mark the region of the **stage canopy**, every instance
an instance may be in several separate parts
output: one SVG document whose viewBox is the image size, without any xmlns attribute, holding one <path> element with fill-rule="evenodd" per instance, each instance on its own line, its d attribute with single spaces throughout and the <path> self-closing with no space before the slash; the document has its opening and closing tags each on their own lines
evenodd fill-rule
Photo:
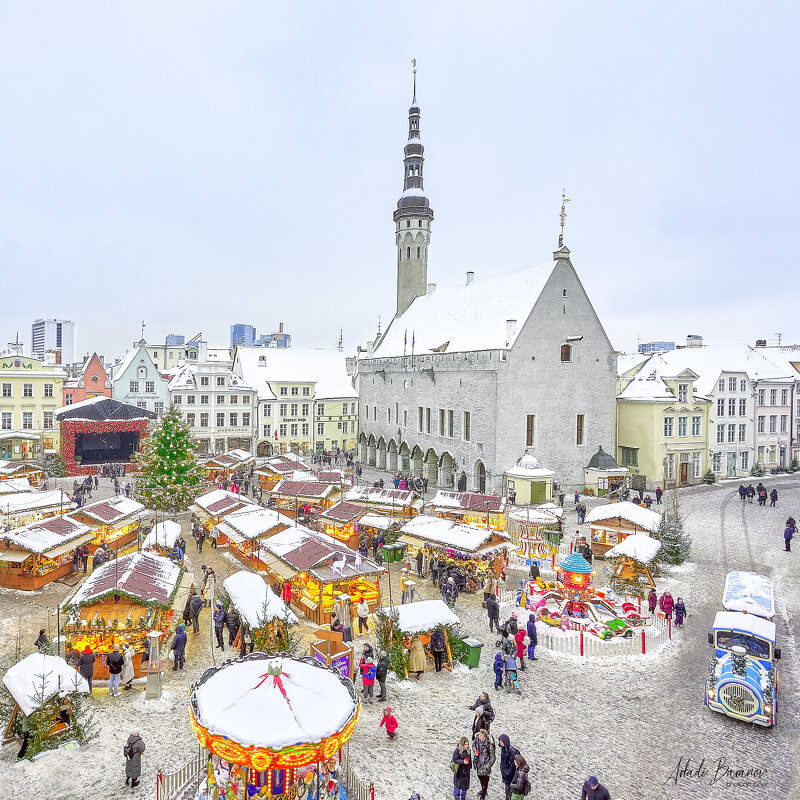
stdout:
<svg viewBox="0 0 800 800">
<path fill-rule="evenodd" d="M 124 403 L 112 398 L 100 396 L 70 405 L 61 407 L 55 411 L 55 416 L 58 421 L 77 420 L 102 421 L 121 420 L 156 419 L 156 413 L 130 404 Z"/>
</svg>

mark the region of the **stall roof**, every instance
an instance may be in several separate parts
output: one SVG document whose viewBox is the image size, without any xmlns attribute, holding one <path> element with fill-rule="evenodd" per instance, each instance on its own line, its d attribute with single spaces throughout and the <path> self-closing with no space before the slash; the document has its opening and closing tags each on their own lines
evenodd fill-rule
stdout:
<svg viewBox="0 0 800 800">
<path fill-rule="evenodd" d="M 394 527 L 399 525 L 401 521 L 393 517 L 375 513 L 367 513 L 359 519 L 359 524 L 363 527 L 369 527 L 383 531 L 387 531 Z"/>
<path fill-rule="evenodd" d="M 87 681 L 61 657 L 35 653 L 23 659 L 9 669 L 3 678 L 3 682 L 24 714 L 28 716 L 56 694 L 63 699 L 70 692 L 90 693 Z"/>
<path fill-rule="evenodd" d="M 139 599 L 144 603 L 155 602 L 162 606 L 167 605 L 179 582 L 182 569 L 167 558 L 148 551 L 122 556 L 109 562 L 93 572 L 81 583 L 77 592 L 63 605 L 73 606 L 88 602 L 109 592 L 116 589 Z"/>
<path fill-rule="evenodd" d="M 59 508 L 68 511 L 78 508 L 76 504 L 68 499 L 68 495 L 60 490 L 41 491 L 23 492 L 4 495 L 0 501 L 0 513 L 11 515 L 48 509 Z"/>
<path fill-rule="evenodd" d="M 475 511 L 486 513 L 488 504 L 489 513 L 503 513 L 506 503 L 506 498 L 493 495 L 447 491 L 439 490 L 430 503 L 433 507 L 444 509 Z"/>
<path fill-rule="evenodd" d="M 419 515 L 406 522 L 400 530 L 400 541 L 412 543 L 429 541 L 433 543 L 471 552 L 478 552 L 498 546 L 489 544 L 492 539 L 497 537 L 507 541 L 508 535 L 504 533 L 454 522 L 438 517 Z"/>
<path fill-rule="evenodd" d="M 26 478 L 12 478 L 8 479 L 0 480 L 0 495 L 24 492 L 30 492 L 32 488 L 28 479 Z"/>
<path fill-rule="evenodd" d="M 316 479 L 322 482 L 339 483 L 343 481 L 345 477 L 343 470 L 320 470 L 316 475 Z"/>
<path fill-rule="evenodd" d="M 589 523 L 608 521 L 617 518 L 623 519 L 640 528 L 654 533 L 658 531 L 661 521 L 661 515 L 652 511 L 630 502 L 625 501 L 598 506 L 590 510 L 587 515 L 585 521 Z"/>
<path fill-rule="evenodd" d="M 414 508 L 421 509 L 423 504 L 422 500 L 416 492 L 405 490 L 385 489 L 378 487 L 361 486 L 352 488 L 346 493 L 345 500 L 352 502 L 361 503 L 367 505 L 375 505 L 385 507 Z"/>
<path fill-rule="evenodd" d="M 231 575 L 224 580 L 223 585 L 240 615 L 251 628 L 258 628 L 275 619 L 286 619 L 291 625 L 299 622 L 298 618 L 286 605 L 267 585 L 263 578 L 258 574 L 242 570 Z"/>
<path fill-rule="evenodd" d="M 248 506 L 229 513 L 223 523 L 217 527 L 224 525 L 234 530 L 243 538 L 256 538 L 268 532 L 272 531 L 276 533 L 295 524 L 293 520 L 274 510 L 257 506 Z"/>
<path fill-rule="evenodd" d="M 440 625 L 459 625 L 460 619 L 446 603 L 438 599 L 408 603 L 397 606 L 385 607 L 380 610 L 386 613 L 397 612 L 398 616 L 397 627 L 406 634 L 417 634 L 431 631 Z"/>
<path fill-rule="evenodd" d="M 327 519 L 342 523 L 348 523 L 357 521 L 366 514 L 363 506 L 358 505 L 345 501 L 341 501 L 324 510 L 320 515 L 320 519 Z"/>
<path fill-rule="evenodd" d="M 770 578 L 753 572 L 733 571 L 727 574 L 723 597 L 723 608 L 728 611 L 735 611 L 751 613 L 770 620 L 775 616 L 774 588 Z"/>
<path fill-rule="evenodd" d="M 284 479 L 276 484 L 271 491 L 272 494 L 281 495 L 289 497 L 303 497 L 324 499 L 339 488 L 337 484 L 314 481 L 299 481 Z"/>
<path fill-rule="evenodd" d="M 79 515 L 89 517 L 101 524 L 116 524 L 130 516 L 145 511 L 145 506 L 138 502 L 123 496 L 117 496 L 83 506 L 75 512 Z"/>
<path fill-rule="evenodd" d="M 171 520 L 166 520 L 157 524 L 150 530 L 142 544 L 142 549 L 147 550 L 159 546 L 166 548 L 173 548 L 180 537 L 181 533 L 181 527 L 179 523 Z"/>
<path fill-rule="evenodd" d="M 18 472 L 22 472 L 26 471 L 31 472 L 43 472 L 42 468 L 39 465 L 24 461 L 0 460 L 0 475 L 12 475 Z"/>
<path fill-rule="evenodd" d="M 203 511 L 213 516 L 220 516 L 237 508 L 243 506 L 256 506 L 257 504 L 240 494 L 219 489 L 215 489 L 196 498 L 194 504 Z"/>
<path fill-rule="evenodd" d="M 69 549 L 93 538 L 94 534 L 87 526 L 67 516 L 56 516 L 30 524 L 4 534 L 2 538 L 8 545 L 12 545 L 20 549 L 39 554 L 48 554 L 57 547 L 62 553 L 64 544 Z M 0 560 L 4 554 L 0 552 Z"/>
<path fill-rule="evenodd" d="M 661 547 L 661 542 L 652 538 L 649 535 L 641 533 L 628 536 L 621 542 L 613 547 L 605 553 L 605 558 L 612 558 L 622 556 L 626 556 L 645 564 L 651 562 L 655 557 Z"/>
<path fill-rule="evenodd" d="M 776 628 L 775 623 L 753 614 L 747 614 L 739 612 L 725 611 L 716 612 L 713 626 L 714 630 L 735 630 L 748 632 L 772 642 L 776 642 Z"/>
<path fill-rule="evenodd" d="M 282 474 L 286 474 L 298 471 L 309 471 L 309 466 L 301 460 L 294 458 L 280 456 L 269 459 L 261 468 L 262 471 Z"/>
</svg>

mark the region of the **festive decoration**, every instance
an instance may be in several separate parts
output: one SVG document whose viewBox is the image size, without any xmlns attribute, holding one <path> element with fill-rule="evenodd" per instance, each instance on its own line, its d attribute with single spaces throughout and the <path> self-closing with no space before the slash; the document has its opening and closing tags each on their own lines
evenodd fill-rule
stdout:
<svg viewBox="0 0 800 800">
<path fill-rule="evenodd" d="M 108 433 L 135 432 L 139 434 L 140 447 L 147 436 L 149 419 L 97 421 L 64 419 L 61 423 L 61 458 L 66 476 L 96 474 L 100 465 L 78 465 L 75 460 L 75 443 L 76 435 L 88 433 L 97 434 Z"/>
<path fill-rule="evenodd" d="M 200 492 L 205 483 L 202 470 L 192 455 L 198 446 L 176 407 L 172 405 L 159 422 L 152 434 L 143 444 L 137 458 L 139 473 L 135 481 L 139 499 L 149 508 L 160 510 L 186 510 Z"/>
<path fill-rule="evenodd" d="M 744 676 L 747 674 L 747 660 L 745 647 L 736 645 L 731 648 L 732 671 L 735 675 Z"/>
</svg>

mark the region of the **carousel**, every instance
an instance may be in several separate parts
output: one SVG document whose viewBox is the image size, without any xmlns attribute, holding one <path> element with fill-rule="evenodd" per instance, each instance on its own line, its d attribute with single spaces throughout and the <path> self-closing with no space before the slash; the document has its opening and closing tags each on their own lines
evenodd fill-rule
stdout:
<svg viewBox="0 0 800 800">
<path fill-rule="evenodd" d="M 353 734 L 362 707 L 351 681 L 313 658 L 286 655 L 269 656 L 261 652 L 255 652 L 241 658 L 228 660 L 218 667 L 209 668 L 191 688 L 189 704 L 190 722 L 201 747 L 208 751 L 207 773 L 196 793 L 196 800 L 244 800 L 255 797 L 289 800 L 296 798 L 336 797 L 340 789 L 334 757 Z"/>
</svg>

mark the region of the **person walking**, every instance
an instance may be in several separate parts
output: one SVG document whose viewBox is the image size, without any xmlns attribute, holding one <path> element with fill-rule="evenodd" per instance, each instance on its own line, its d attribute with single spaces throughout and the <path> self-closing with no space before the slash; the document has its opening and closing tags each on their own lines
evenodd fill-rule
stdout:
<svg viewBox="0 0 800 800">
<path fill-rule="evenodd" d="M 459 594 L 458 588 L 453 577 L 449 576 L 443 590 L 443 598 L 449 607 L 453 609 Z"/>
<path fill-rule="evenodd" d="M 488 600 L 491 595 L 495 594 L 496 590 L 496 579 L 493 572 L 489 571 L 483 587 L 483 607 L 487 607 Z"/>
<path fill-rule="evenodd" d="M 113 697 L 119 696 L 120 692 L 119 689 L 121 674 L 124 664 L 124 657 L 120 651 L 120 644 L 115 644 L 112 652 L 107 656 L 106 660 L 109 672 L 109 694 Z"/>
<path fill-rule="evenodd" d="M 775 507 L 778 499 L 778 494 L 777 489 L 773 488 L 769 495 L 770 503 L 770 507 Z"/>
<path fill-rule="evenodd" d="M 442 662 L 446 647 L 445 635 L 441 628 L 437 628 L 431 635 L 430 642 L 430 647 L 434 660 L 436 672 L 441 672 L 442 668 Z"/>
<path fill-rule="evenodd" d="M 40 652 L 49 644 L 45 629 L 40 629 L 38 637 L 35 641 L 35 645 Z"/>
<path fill-rule="evenodd" d="M 751 484 L 747 487 L 746 492 L 747 500 L 749 504 L 752 504 L 756 491 L 751 482 Z"/>
<path fill-rule="evenodd" d="M 369 631 L 368 621 L 369 611 L 368 605 L 364 597 L 361 597 L 356 607 L 357 617 L 358 615 L 359 631 L 359 635 L 364 631 Z"/>
<path fill-rule="evenodd" d="M 525 655 L 527 635 L 526 629 L 520 629 L 514 635 L 514 639 L 516 646 L 515 656 L 519 664 L 520 669 L 524 670 L 526 669 L 525 662 Z"/>
<path fill-rule="evenodd" d="M 474 757 L 474 763 L 476 772 L 481 788 L 477 796 L 481 800 L 486 800 L 488 793 L 488 786 L 492 768 L 496 760 L 495 744 L 494 740 L 486 729 L 482 727 L 473 739 Z"/>
<path fill-rule="evenodd" d="M 425 669 L 427 660 L 422 642 L 419 636 L 414 636 L 411 641 L 409 651 L 409 673 L 414 673 L 418 681 Z"/>
<path fill-rule="evenodd" d="M 284 581 L 281 588 L 281 597 L 284 603 L 288 606 L 291 604 L 292 587 L 290 581 Z"/>
<path fill-rule="evenodd" d="M 177 624 L 176 632 L 171 645 L 171 650 L 174 654 L 173 667 L 173 671 L 182 670 L 185 662 L 185 650 L 187 639 L 184 623 Z"/>
<path fill-rule="evenodd" d="M 529 642 L 527 648 L 527 655 L 529 660 L 538 660 L 535 656 L 535 648 L 538 643 L 538 637 L 536 627 L 536 623 L 535 614 L 531 613 L 528 620 L 526 628 L 527 628 L 527 634 Z"/>
<path fill-rule="evenodd" d="M 746 501 L 747 493 L 747 491 L 744 485 L 745 484 L 740 484 L 739 488 L 738 490 L 741 501 L 744 502 Z"/>
<path fill-rule="evenodd" d="M 389 662 L 388 655 L 384 652 L 382 652 L 376 666 L 376 673 L 375 677 L 379 686 L 379 692 L 378 701 L 386 701 L 386 681 L 388 672 Z"/>
<path fill-rule="evenodd" d="M 516 770 L 515 757 L 519 754 L 519 750 L 511 745 L 509 737 L 506 733 L 499 736 L 498 742 L 501 752 L 500 763 L 501 779 L 504 785 L 505 793 L 505 800 L 510 800 L 511 796 L 511 784 L 515 775 Z"/>
<path fill-rule="evenodd" d="M 794 528 L 787 525 L 785 529 L 784 534 L 785 552 L 791 552 L 791 541 L 793 537 Z"/>
<path fill-rule="evenodd" d="M 674 599 L 669 591 L 663 593 L 659 601 L 659 607 L 666 619 L 671 619 L 674 608 Z"/>
<path fill-rule="evenodd" d="M 662 487 L 657 487 L 655 491 L 656 499 L 656 504 L 658 505 L 662 504 L 662 500 L 663 492 L 661 488 Z"/>
<path fill-rule="evenodd" d="M 423 577 L 424 553 L 421 547 L 417 552 L 416 557 L 416 565 L 418 578 L 422 579 Z"/>
<path fill-rule="evenodd" d="M 133 659 L 135 655 L 135 650 L 130 644 L 126 643 L 123 646 L 123 654 L 124 662 L 121 677 L 121 681 L 124 690 L 132 690 L 132 682 L 135 676 L 135 671 L 133 665 Z"/>
<path fill-rule="evenodd" d="M 142 760 L 142 755 L 145 750 L 145 745 L 141 737 L 139 729 L 133 729 L 124 748 L 124 754 L 126 758 L 126 785 L 130 782 L 131 787 L 134 788 L 139 784 L 139 779 L 141 774 Z"/>
<path fill-rule="evenodd" d="M 606 787 L 601 784 L 595 776 L 590 776 L 583 784 L 581 796 L 581 800 L 610 800 L 610 795 Z"/>
<path fill-rule="evenodd" d="M 87 645 L 78 660 L 78 671 L 88 684 L 91 695 L 93 691 L 92 681 L 95 661 L 96 659 L 89 646 Z"/>
<path fill-rule="evenodd" d="M 199 634 L 199 619 L 200 613 L 204 605 L 203 600 L 193 588 L 189 604 L 190 616 L 194 634 Z"/>
<path fill-rule="evenodd" d="M 500 609 L 499 604 L 495 595 L 491 594 L 488 597 L 486 605 L 489 624 L 489 631 L 499 631 L 499 621 Z"/>
<path fill-rule="evenodd" d="M 528 776 L 529 768 L 527 762 L 522 755 L 518 753 L 514 758 L 515 768 L 515 773 L 510 786 L 511 794 L 511 800 L 524 800 L 524 797 L 530 792 L 531 786 Z"/>
<path fill-rule="evenodd" d="M 493 667 L 495 678 L 494 686 L 497 691 L 501 689 L 503 681 L 504 663 L 504 657 L 501 651 L 498 651 L 495 656 Z"/>
<path fill-rule="evenodd" d="M 472 727 L 473 739 L 482 728 L 489 731 L 491 724 L 495 718 L 495 713 L 490 700 L 489 696 L 486 692 L 482 692 L 473 704 L 466 707 L 475 712 Z"/>
<path fill-rule="evenodd" d="M 206 536 L 205 533 L 205 529 L 201 526 L 197 532 L 197 542 L 198 552 L 201 553 Z"/>
<path fill-rule="evenodd" d="M 651 616 L 654 614 L 658 601 L 657 595 L 656 593 L 655 588 L 651 588 L 649 592 L 647 600 L 649 612 Z"/>
<path fill-rule="evenodd" d="M 392 708 L 387 706 L 384 711 L 382 718 L 379 724 L 380 727 L 385 727 L 389 739 L 394 739 L 395 737 L 398 726 L 398 722 L 392 713 Z"/>
<path fill-rule="evenodd" d="M 206 607 L 211 608 L 211 602 L 215 592 L 216 576 L 213 567 L 207 567 L 204 580 L 203 595 Z"/>
<path fill-rule="evenodd" d="M 218 530 L 215 526 L 210 533 L 211 545 L 211 549 L 217 549 L 218 545 L 218 540 L 219 534 Z"/>
<path fill-rule="evenodd" d="M 470 785 L 472 758 L 469 741 L 463 736 L 459 742 L 452 756 L 454 790 L 453 791 L 454 800 L 466 800 L 466 795 Z"/>
<path fill-rule="evenodd" d="M 680 627 L 683 625 L 686 614 L 686 610 L 685 605 L 681 597 L 678 597 L 675 606 L 675 624 Z"/>
<path fill-rule="evenodd" d="M 213 616 L 214 628 L 217 643 L 216 648 L 224 650 L 223 631 L 226 619 L 226 614 L 221 603 L 217 602 Z"/>
</svg>

